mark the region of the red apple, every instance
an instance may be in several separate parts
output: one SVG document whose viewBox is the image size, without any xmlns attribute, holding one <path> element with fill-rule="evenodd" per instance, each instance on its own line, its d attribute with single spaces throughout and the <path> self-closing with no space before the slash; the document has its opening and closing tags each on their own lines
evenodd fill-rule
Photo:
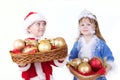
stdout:
<svg viewBox="0 0 120 80">
<path fill-rule="evenodd" d="M 102 68 L 103 64 L 102 60 L 101 59 L 97 57 L 93 57 L 90 61 L 90 64 L 93 70 L 93 71 L 97 71 Z"/>
</svg>

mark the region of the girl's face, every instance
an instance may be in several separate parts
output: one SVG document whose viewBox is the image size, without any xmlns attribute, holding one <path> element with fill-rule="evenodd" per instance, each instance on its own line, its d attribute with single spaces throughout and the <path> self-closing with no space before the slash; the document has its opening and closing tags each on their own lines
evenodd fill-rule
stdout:
<svg viewBox="0 0 120 80">
<path fill-rule="evenodd" d="M 27 30 L 28 32 L 36 37 L 43 36 L 46 28 L 46 22 L 44 21 L 38 21 L 34 22 L 31 26 L 29 26 Z"/>
<path fill-rule="evenodd" d="M 95 24 L 90 22 L 91 21 L 87 18 L 83 18 L 80 22 L 79 25 L 81 34 L 86 35 L 90 35 L 95 33 Z"/>
</svg>

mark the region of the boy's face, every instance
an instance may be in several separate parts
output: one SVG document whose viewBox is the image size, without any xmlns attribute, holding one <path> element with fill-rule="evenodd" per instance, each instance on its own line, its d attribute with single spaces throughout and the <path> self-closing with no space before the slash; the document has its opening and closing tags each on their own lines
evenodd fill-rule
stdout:
<svg viewBox="0 0 120 80">
<path fill-rule="evenodd" d="M 46 22 L 44 21 L 37 21 L 35 22 L 31 25 L 29 26 L 27 30 L 28 32 L 36 37 L 43 36 L 46 29 Z"/>
</svg>

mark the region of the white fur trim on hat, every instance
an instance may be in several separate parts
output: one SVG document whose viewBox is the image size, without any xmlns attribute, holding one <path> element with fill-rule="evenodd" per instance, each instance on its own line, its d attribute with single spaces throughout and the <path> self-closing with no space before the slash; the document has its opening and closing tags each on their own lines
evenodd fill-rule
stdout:
<svg viewBox="0 0 120 80">
<path fill-rule="evenodd" d="M 29 15 L 24 21 L 24 25 L 27 30 L 27 26 L 28 28 L 33 22 L 38 21 L 45 21 L 46 23 L 46 21 L 45 17 L 41 14 L 37 13 L 36 13 Z"/>
<path fill-rule="evenodd" d="M 94 16 L 95 15 L 90 12 L 91 11 L 85 10 L 83 10 L 79 16 L 79 20 L 84 17 L 88 17 L 96 20 L 96 17 Z"/>
</svg>

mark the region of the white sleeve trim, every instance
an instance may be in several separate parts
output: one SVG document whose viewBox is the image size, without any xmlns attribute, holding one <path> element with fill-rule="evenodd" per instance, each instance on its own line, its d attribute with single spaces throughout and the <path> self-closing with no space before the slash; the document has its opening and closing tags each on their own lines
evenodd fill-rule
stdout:
<svg viewBox="0 0 120 80">
<path fill-rule="evenodd" d="M 62 62 L 57 61 L 59 60 L 54 60 L 54 64 L 59 67 L 63 67 L 67 62 L 67 59 L 66 59 Z"/>
<path fill-rule="evenodd" d="M 21 71 L 25 71 L 29 69 L 31 65 L 32 64 L 28 64 L 24 67 L 20 67 L 19 71 L 20 70 Z"/>
<path fill-rule="evenodd" d="M 107 61 L 106 63 L 110 65 L 111 65 L 112 68 L 116 67 L 115 66 L 113 61 Z"/>
</svg>

